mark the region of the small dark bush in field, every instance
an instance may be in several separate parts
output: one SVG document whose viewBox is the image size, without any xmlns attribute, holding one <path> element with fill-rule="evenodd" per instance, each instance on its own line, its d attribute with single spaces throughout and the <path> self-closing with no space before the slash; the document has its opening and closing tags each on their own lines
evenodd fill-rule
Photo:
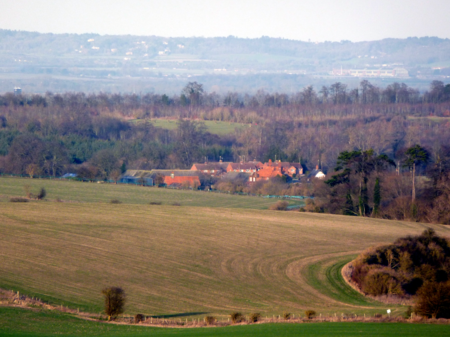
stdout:
<svg viewBox="0 0 450 337">
<path fill-rule="evenodd" d="M 122 202 L 120 200 L 116 199 L 113 199 L 109 202 L 112 204 L 121 204 Z"/>
<path fill-rule="evenodd" d="M 254 323 L 259 321 L 261 318 L 261 314 L 259 313 L 251 313 L 249 316 L 249 321 Z"/>
<path fill-rule="evenodd" d="M 270 206 L 269 209 L 272 210 L 286 210 L 289 204 L 287 201 L 281 201 L 281 200 L 276 203 Z"/>
<path fill-rule="evenodd" d="M 215 323 L 216 322 L 216 318 L 213 316 L 207 316 L 204 318 L 204 322 L 205 321 L 207 325 L 211 325 Z"/>
<path fill-rule="evenodd" d="M 291 313 L 287 312 L 284 312 L 283 315 L 283 319 L 285 320 L 289 320 L 291 317 Z"/>
<path fill-rule="evenodd" d="M 306 310 L 305 312 L 305 316 L 309 319 L 311 319 L 315 317 L 316 316 L 316 312 L 313 310 Z"/>
<path fill-rule="evenodd" d="M 408 306 L 408 308 L 404 315 L 404 318 L 407 319 L 411 318 L 412 312 L 413 314 L 413 310 L 412 306 Z"/>
<path fill-rule="evenodd" d="M 105 312 L 108 317 L 108 320 L 115 319 L 119 315 L 123 313 L 126 299 L 125 293 L 123 289 L 119 287 L 110 287 L 102 289 L 102 294 L 104 295 L 105 303 Z"/>
<path fill-rule="evenodd" d="M 416 304 L 414 308 L 414 312 L 421 316 L 429 318 L 450 318 L 450 282 L 442 283 L 444 282 L 426 282 L 420 289 L 417 294 L 418 298 Z"/>
<path fill-rule="evenodd" d="M 136 314 L 134 318 L 134 323 L 136 323 L 136 324 L 141 322 L 145 320 L 145 319 L 144 315 L 140 314 Z"/>
<path fill-rule="evenodd" d="M 45 188 L 41 188 L 39 193 L 36 195 L 36 199 L 40 200 L 44 199 L 46 195 L 46 191 Z"/>
<path fill-rule="evenodd" d="M 171 206 L 181 206 L 181 204 L 177 202 L 175 202 L 171 204 L 173 205 Z"/>
<path fill-rule="evenodd" d="M 12 197 L 11 199 L 10 197 L 10 202 L 29 202 L 29 199 L 24 198 L 20 197 Z"/>
<path fill-rule="evenodd" d="M 377 318 L 382 318 L 382 314 L 375 314 L 374 317 Z"/>
<path fill-rule="evenodd" d="M 230 317 L 233 323 L 237 323 L 241 322 L 244 318 L 242 314 L 239 312 L 234 312 L 230 314 Z"/>
<path fill-rule="evenodd" d="M 63 202 L 63 200 L 59 198 L 55 199 L 56 202 Z"/>
<path fill-rule="evenodd" d="M 299 212 L 306 212 L 305 208 L 303 207 L 302 206 L 299 210 Z"/>
<path fill-rule="evenodd" d="M 151 202 L 148 204 L 153 205 L 160 205 L 163 203 L 161 202 Z"/>
</svg>

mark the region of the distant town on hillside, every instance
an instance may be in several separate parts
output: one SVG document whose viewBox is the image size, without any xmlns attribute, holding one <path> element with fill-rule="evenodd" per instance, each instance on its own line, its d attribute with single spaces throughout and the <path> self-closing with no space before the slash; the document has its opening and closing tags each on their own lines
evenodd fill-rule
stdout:
<svg viewBox="0 0 450 337">
<path fill-rule="evenodd" d="M 33 93 L 76 91 L 92 92 L 165 93 L 178 93 L 188 80 L 202 82 L 207 91 L 221 93 L 235 91 L 252 93 L 260 89 L 272 91 L 293 92 L 310 85 L 317 87 L 334 83 L 338 79 L 350 87 L 357 86 L 361 79 L 369 78 L 373 83 L 384 87 L 395 81 L 400 81 L 420 90 L 426 89 L 431 80 L 450 81 L 450 40 L 433 37 L 394 39 L 353 43 L 349 41 L 333 42 L 299 41 L 265 37 L 254 39 L 237 38 L 233 36 L 211 38 L 193 37 L 127 36 L 88 34 L 45 34 L 20 31 L 0 30 L 0 92 L 11 92 L 15 86 L 21 87 L 24 92 Z"/>
</svg>

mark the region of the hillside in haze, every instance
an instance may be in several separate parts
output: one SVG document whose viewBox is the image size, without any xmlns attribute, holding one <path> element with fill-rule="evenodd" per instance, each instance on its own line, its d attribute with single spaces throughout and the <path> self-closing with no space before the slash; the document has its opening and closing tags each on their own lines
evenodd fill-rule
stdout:
<svg viewBox="0 0 450 337">
<path fill-rule="evenodd" d="M 155 36 L 120 36 L 89 34 L 46 34 L 18 31 L 0 30 L 0 92 L 11 91 L 16 84 L 28 92 L 63 91 L 114 91 L 130 92 L 135 91 L 178 92 L 187 81 L 194 77 L 208 89 L 219 92 L 234 90 L 250 92 L 260 88 L 289 92 L 311 84 L 317 86 L 339 80 L 350 85 L 358 83 L 361 78 L 329 75 L 333 69 L 385 69 L 402 68 L 408 72 L 400 80 L 422 89 L 431 79 L 447 80 L 450 74 L 450 40 L 431 37 L 396 39 L 353 43 L 349 41 L 316 43 L 265 37 L 254 39 L 237 38 L 232 36 L 211 38 L 193 37 L 168 38 Z M 400 79 L 380 78 L 373 80 L 387 84 Z"/>
</svg>

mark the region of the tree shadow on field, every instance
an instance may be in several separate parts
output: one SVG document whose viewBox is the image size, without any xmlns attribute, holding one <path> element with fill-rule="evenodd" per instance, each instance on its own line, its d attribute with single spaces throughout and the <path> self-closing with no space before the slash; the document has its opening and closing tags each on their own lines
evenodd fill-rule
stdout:
<svg viewBox="0 0 450 337">
<path fill-rule="evenodd" d="M 157 318 L 169 318 L 184 317 L 191 316 L 208 314 L 208 312 L 188 312 L 184 313 L 179 313 L 164 315 L 156 315 L 148 316 L 146 317 Z"/>
</svg>

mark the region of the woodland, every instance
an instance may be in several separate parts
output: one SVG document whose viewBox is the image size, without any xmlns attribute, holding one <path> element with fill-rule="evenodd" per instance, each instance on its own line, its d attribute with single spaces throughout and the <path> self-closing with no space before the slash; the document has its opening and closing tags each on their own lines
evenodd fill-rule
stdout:
<svg viewBox="0 0 450 337">
<path fill-rule="evenodd" d="M 84 179 L 117 179 L 127 168 L 138 169 L 189 168 L 193 163 L 206 161 L 273 160 L 300 162 L 306 173 L 318 166 L 327 174 L 327 181 L 304 181 L 294 186 L 283 180 L 249 186 L 242 181 L 226 185 L 234 191 L 261 194 L 290 194 L 316 196 L 303 210 L 353 215 L 450 223 L 450 216 L 447 208 L 450 192 L 450 131 L 450 85 L 434 80 L 426 92 L 420 92 L 402 83 L 394 83 L 382 88 L 363 80 L 357 88 L 351 89 L 339 82 L 316 90 L 309 86 L 294 94 L 270 93 L 260 90 L 254 95 L 232 92 L 222 95 L 204 91 L 203 86 L 196 82 L 189 82 L 179 95 L 83 93 L 17 95 L 7 93 L 0 96 L 0 169 L 3 174 L 58 177 L 65 173 L 74 172 Z M 214 121 L 222 123 L 238 123 L 249 126 L 224 135 L 208 133 L 202 121 Z M 173 131 L 152 125 L 153 119 L 167 119 L 176 121 L 177 126 Z M 421 160 L 411 156 L 415 148 L 419 150 Z M 203 184 L 215 183 L 205 178 Z"/>
</svg>

